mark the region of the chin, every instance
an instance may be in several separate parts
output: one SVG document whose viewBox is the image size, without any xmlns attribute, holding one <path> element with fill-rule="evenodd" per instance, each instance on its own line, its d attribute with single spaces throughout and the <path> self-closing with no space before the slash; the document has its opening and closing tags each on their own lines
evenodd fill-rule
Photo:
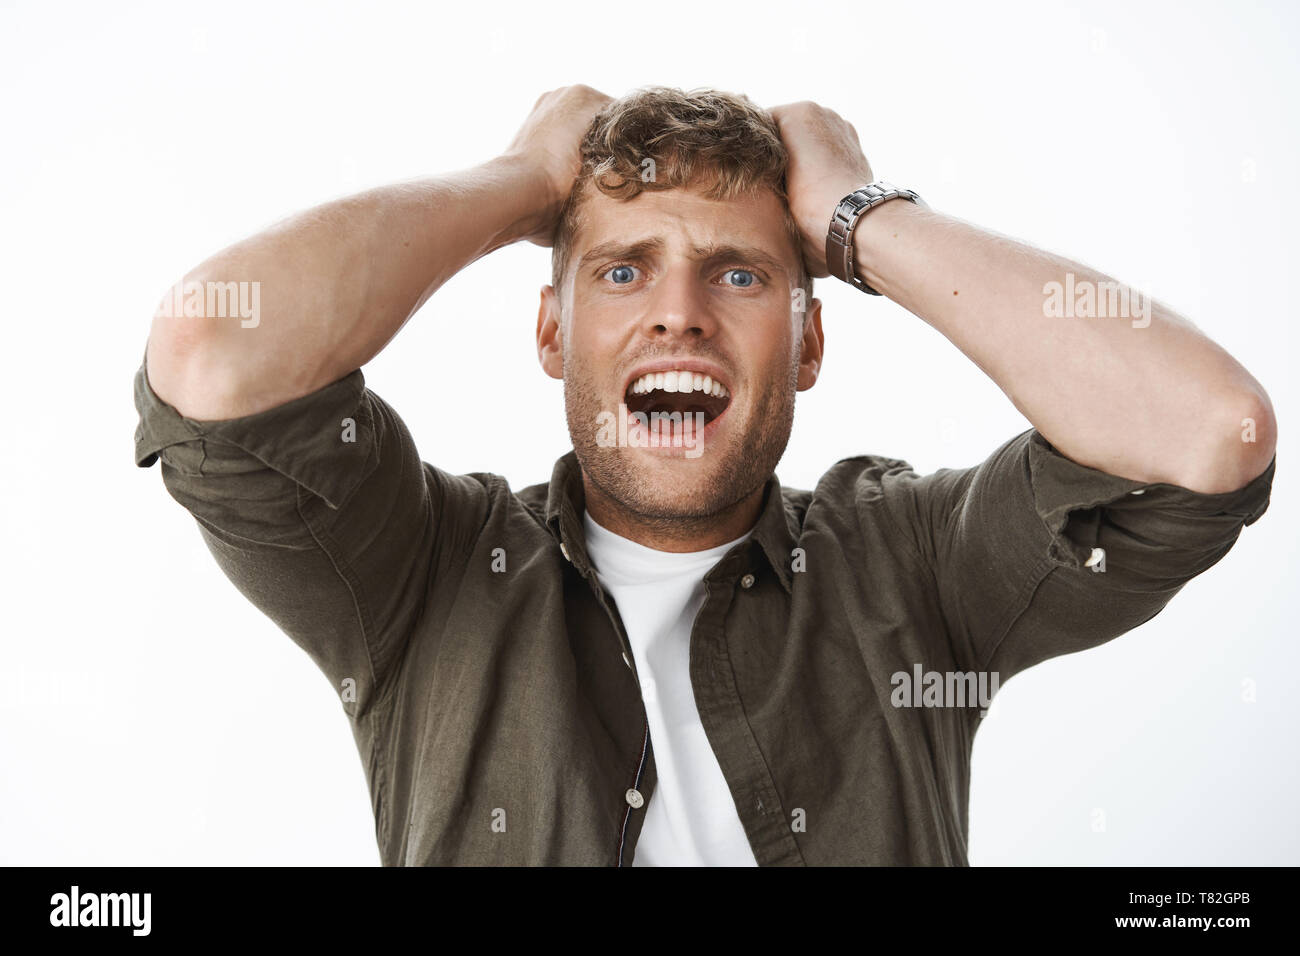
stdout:
<svg viewBox="0 0 1300 956">
<path fill-rule="evenodd" d="M 762 393 L 756 408 L 749 395 L 734 393 L 731 378 L 724 372 L 714 379 L 704 374 L 706 366 L 694 371 L 690 379 L 638 369 L 622 384 L 621 391 L 602 395 L 581 386 L 579 377 L 566 378 L 566 412 L 575 451 L 586 476 L 602 493 L 634 513 L 658 519 L 698 519 L 720 514 L 747 497 L 771 475 L 788 439 L 793 416 L 793 392 L 786 403 L 775 389 Z"/>
<path fill-rule="evenodd" d="M 605 493 L 633 512 L 658 519 L 698 519 L 723 512 L 752 491 L 744 462 L 745 452 L 731 443 L 716 442 L 696 450 L 679 447 L 628 447 L 588 449 L 589 454 L 578 456 L 585 472 Z"/>
</svg>

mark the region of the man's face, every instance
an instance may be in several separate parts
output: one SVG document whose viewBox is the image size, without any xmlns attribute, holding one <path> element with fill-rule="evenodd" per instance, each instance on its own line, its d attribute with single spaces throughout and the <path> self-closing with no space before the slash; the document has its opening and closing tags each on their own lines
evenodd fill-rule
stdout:
<svg viewBox="0 0 1300 956">
<path fill-rule="evenodd" d="M 548 374 L 564 379 L 567 420 L 576 455 L 589 481 L 632 513 L 647 519 L 702 518 L 719 513 L 757 489 L 775 469 L 790 435 L 796 391 L 814 384 L 821 356 L 820 302 L 800 302 L 798 253 L 785 229 L 785 206 L 776 194 L 765 190 L 724 202 L 711 200 L 694 190 L 645 191 L 631 201 L 614 200 L 588 187 L 582 224 L 574 241 L 562 296 L 544 287 L 538 330 L 539 355 Z"/>
</svg>

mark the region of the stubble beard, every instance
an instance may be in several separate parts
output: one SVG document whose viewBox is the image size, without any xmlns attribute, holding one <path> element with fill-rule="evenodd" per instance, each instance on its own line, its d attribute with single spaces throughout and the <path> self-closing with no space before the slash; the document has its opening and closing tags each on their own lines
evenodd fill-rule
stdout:
<svg viewBox="0 0 1300 956">
<path fill-rule="evenodd" d="M 603 447 L 597 440 L 601 412 L 612 412 L 617 419 L 619 408 L 609 409 L 597 393 L 594 377 L 582 361 L 565 351 L 563 362 L 566 417 L 575 454 L 588 481 L 633 522 L 667 535 L 697 533 L 724 519 L 768 480 L 782 457 L 791 435 L 799 364 L 796 353 L 780 382 L 772 375 L 772 386 L 762 392 L 748 422 L 729 421 L 723 439 L 703 444 L 703 453 L 695 459 L 660 459 L 656 466 L 641 449 L 615 446 Z M 742 410 L 729 407 L 728 416 Z"/>
</svg>

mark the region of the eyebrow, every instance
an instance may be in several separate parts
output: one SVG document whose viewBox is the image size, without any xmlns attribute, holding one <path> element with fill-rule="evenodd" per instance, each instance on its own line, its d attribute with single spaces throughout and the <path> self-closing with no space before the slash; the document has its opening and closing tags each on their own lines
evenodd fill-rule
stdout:
<svg viewBox="0 0 1300 956">
<path fill-rule="evenodd" d="M 733 244 L 711 244 L 693 246 L 691 250 L 693 257 L 705 264 L 729 260 L 747 262 L 766 267 L 770 270 L 787 274 L 788 270 L 785 264 L 760 248 L 753 246 Z M 665 245 L 661 239 L 652 238 L 631 242 L 620 240 L 611 240 L 595 245 L 580 258 L 577 269 L 581 270 L 591 263 L 599 260 L 616 259 L 636 259 L 662 252 Z"/>
<path fill-rule="evenodd" d="M 623 258 L 631 259 L 642 258 L 650 254 L 662 251 L 664 244 L 660 239 L 646 239 L 630 243 L 623 240 L 612 240 L 597 244 L 587 251 L 578 262 L 577 269 L 581 270 L 591 263 L 599 260 Z"/>
</svg>

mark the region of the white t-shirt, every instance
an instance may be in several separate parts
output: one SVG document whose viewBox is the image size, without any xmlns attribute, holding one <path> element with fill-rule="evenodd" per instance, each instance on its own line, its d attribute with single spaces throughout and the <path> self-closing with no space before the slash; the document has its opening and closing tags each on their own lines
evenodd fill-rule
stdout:
<svg viewBox="0 0 1300 956">
<path fill-rule="evenodd" d="M 741 539 L 701 552 L 675 553 L 653 550 L 605 529 L 584 513 L 587 550 L 603 588 L 613 597 L 633 651 L 647 715 L 657 777 L 633 860 L 633 866 L 757 866 L 728 786 L 701 723 L 689 674 L 690 634 L 706 595 L 702 577 Z"/>
</svg>

